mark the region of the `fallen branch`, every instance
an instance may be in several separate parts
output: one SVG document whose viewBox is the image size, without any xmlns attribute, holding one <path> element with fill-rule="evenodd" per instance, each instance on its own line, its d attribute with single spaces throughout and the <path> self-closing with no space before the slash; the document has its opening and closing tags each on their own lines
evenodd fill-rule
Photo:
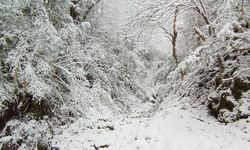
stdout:
<svg viewBox="0 0 250 150">
<path fill-rule="evenodd" d="M 232 80 L 239 76 L 240 75 L 244 72 L 246 71 L 250 71 L 250 68 L 245 68 L 247 69 L 240 70 L 242 71 L 238 73 L 238 74 L 233 77 L 225 79 L 221 79 L 224 81 L 227 81 Z"/>
</svg>

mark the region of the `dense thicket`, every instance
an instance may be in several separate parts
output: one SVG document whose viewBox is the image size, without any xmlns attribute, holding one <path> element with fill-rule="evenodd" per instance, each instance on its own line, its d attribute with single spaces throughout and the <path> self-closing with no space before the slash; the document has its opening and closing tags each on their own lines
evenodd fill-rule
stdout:
<svg viewBox="0 0 250 150">
<path fill-rule="evenodd" d="M 5 0 L 0 2 L 0 39 L 1 65 L 0 76 L 1 80 L 0 89 L 1 132 L 0 149 L 16 149 L 21 148 L 26 149 L 47 147 L 49 143 L 49 139 L 53 136 L 53 128 L 58 125 L 62 125 L 69 122 L 72 118 L 97 116 L 110 117 L 114 115 L 129 111 L 145 98 L 147 90 L 141 82 L 147 75 L 145 63 L 149 62 L 151 58 L 147 56 L 147 49 L 137 49 L 137 44 L 136 40 L 127 37 L 120 31 L 111 30 L 113 31 L 106 30 L 98 12 L 100 0 L 76 0 L 72 1 L 68 0 Z"/>
<path fill-rule="evenodd" d="M 249 38 L 250 30 L 250 14 L 249 10 L 250 6 L 250 2 L 242 0 L 234 1 L 229 0 L 225 1 L 218 1 L 210 0 L 206 1 L 198 0 L 183 1 L 173 0 L 167 1 L 159 0 L 154 2 L 150 1 L 145 2 L 145 6 L 139 11 L 136 17 L 132 22 L 135 27 L 139 25 L 144 25 L 143 31 L 139 29 L 140 32 L 151 31 L 157 29 L 161 29 L 166 35 L 172 46 L 172 50 L 167 63 L 160 61 L 155 68 L 156 73 L 154 82 L 158 88 L 158 93 L 166 98 L 169 94 L 178 93 L 181 97 L 190 96 L 194 101 L 194 103 L 206 104 L 213 115 L 221 122 L 232 122 L 242 118 L 247 118 L 250 114 L 249 92 L 250 86 L 249 65 L 250 43 Z"/>
<path fill-rule="evenodd" d="M 0 149 L 49 149 L 51 140 L 56 133 L 56 128 L 72 122 L 76 119 L 82 117 L 86 119 L 101 118 L 110 118 L 120 114 L 134 112 L 142 103 L 147 102 L 155 108 L 150 110 L 155 112 L 162 102 L 172 95 L 182 98 L 189 97 L 196 106 L 206 105 L 211 113 L 220 121 L 226 123 L 233 122 L 250 116 L 250 11 L 250 2 L 243 0 L 225 0 L 221 1 L 213 0 L 138 0 L 138 12 L 126 26 L 126 33 L 120 29 L 116 29 L 105 20 L 102 13 L 103 6 L 100 0 L 0 0 L 0 126 Z M 150 39 L 151 34 L 162 32 L 170 46 L 166 50 L 169 55 L 165 58 L 158 59 L 153 47 L 141 42 Z M 151 90 L 151 85 L 155 90 Z"/>
</svg>

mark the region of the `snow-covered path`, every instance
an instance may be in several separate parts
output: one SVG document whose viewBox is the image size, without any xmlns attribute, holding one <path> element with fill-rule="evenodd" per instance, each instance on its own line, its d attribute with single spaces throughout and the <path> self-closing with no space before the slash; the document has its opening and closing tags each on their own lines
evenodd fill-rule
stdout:
<svg viewBox="0 0 250 150">
<path fill-rule="evenodd" d="M 226 150 L 245 150 L 249 149 L 250 141 L 246 141 L 247 137 L 246 136 L 244 140 L 244 133 L 238 129 L 233 127 L 229 127 L 215 122 L 211 120 L 212 121 L 207 121 L 207 118 L 204 120 L 192 114 L 190 114 L 186 111 L 180 110 L 176 109 L 172 109 L 168 111 L 164 116 L 160 115 L 152 119 L 152 124 L 149 128 L 153 134 L 155 128 L 158 127 L 157 134 L 158 142 L 155 144 L 154 149 L 161 150 L 212 150 L 210 149 L 217 150 L 221 149 Z M 145 148 L 149 150 L 151 148 Z"/>
<path fill-rule="evenodd" d="M 100 119 L 95 122 L 91 122 L 85 119 L 78 120 L 67 128 L 62 130 L 62 134 L 53 138 L 53 145 L 55 145 L 61 149 L 78 150 L 135 150 L 139 149 L 144 150 L 249 150 L 250 144 L 250 133 L 249 135 L 250 124 L 241 128 L 241 124 L 245 124 L 250 120 L 243 120 L 235 124 L 229 124 L 227 125 L 221 124 L 211 117 L 204 118 L 206 115 L 201 115 L 196 112 L 192 112 L 187 109 L 183 109 L 183 107 L 179 105 L 180 106 L 172 106 L 164 109 L 167 110 L 162 110 L 151 118 L 139 117 L 129 117 L 111 120 Z"/>
</svg>

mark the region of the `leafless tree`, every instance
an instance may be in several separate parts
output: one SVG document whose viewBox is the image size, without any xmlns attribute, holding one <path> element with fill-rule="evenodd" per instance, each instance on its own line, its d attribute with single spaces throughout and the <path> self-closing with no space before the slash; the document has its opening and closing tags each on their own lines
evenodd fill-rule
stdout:
<svg viewBox="0 0 250 150">
<path fill-rule="evenodd" d="M 179 62 L 178 57 L 176 51 L 177 39 L 178 33 L 176 27 L 177 23 L 177 19 L 179 10 L 178 6 L 176 6 L 174 13 L 173 23 L 172 32 L 169 32 L 164 26 L 160 26 L 160 28 L 164 30 L 168 38 L 171 42 L 172 46 L 172 55 L 175 60 L 176 64 L 180 63 Z"/>
<path fill-rule="evenodd" d="M 204 3 L 203 0 L 196 0 L 186 1 L 172 0 L 166 1 L 158 0 L 154 2 L 148 1 L 143 4 L 141 4 L 141 7 L 136 15 L 131 22 L 131 27 L 134 31 L 134 29 L 139 29 L 139 33 L 138 31 L 137 34 L 143 34 L 141 33 L 146 32 L 149 30 L 153 30 L 159 28 L 163 29 L 171 43 L 172 47 L 172 55 L 177 65 L 179 61 L 180 61 L 177 55 L 177 45 L 178 33 L 179 33 L 177 28 L 178 20 L 178 16 L 185 12 L 192 10 L 198 13 L 199 17 L 200 15 L 203 20 L 208 27 L 208 35 L 207 35 L 200 30 L 199 27 L 194 26 L 193 28 L 194 32 L 199 38 L 200 40 L 204 42 L 212 35 L 211 22 L 207 13 L 207 11 Z"/>
</svg>

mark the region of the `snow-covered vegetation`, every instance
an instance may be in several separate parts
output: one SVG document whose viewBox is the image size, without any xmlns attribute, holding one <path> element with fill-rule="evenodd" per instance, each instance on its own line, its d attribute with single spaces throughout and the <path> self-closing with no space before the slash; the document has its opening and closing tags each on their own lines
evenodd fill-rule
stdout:
<svg viewBox="0 0 250 150">
<path fill-rule="evenodd" d="M 91 15 L 96 13 L 94 9 L 98 5 L 99 1 L 88 0 L 76 1 L 49 1 L 38 0 L 21 1 L 1 1 L 1 102 L 1 128 L 5 127 L 3 131 L 4 136 L 8 136 L 15 135 L 15 130 L 19 130 L 16 126 L 24 129 L 25 123 L 35 122 L 33 120 L 47 120 L 36 124 L 41 124 L 41 126 L 47 126 L 46 121 L 56 118 L 55 122 L 66 123 L 69 118 L 90 117 L 94 114 L 108 117 L 117 114 L 131 111 L 136 105 L 146 98 L 146 94 L 147 90 L 141 80 L 147 76 L 146 65 L 150 60 L 145 49 L 137 49 L 135 40 L 125 36 L 125 35 L 114 30 L 112 31 L 102 29 L 102 23 L 97 21 L 99 14 L 88 20 L 86 16 L 91 17 Z M 13 139 L 9 137 L 8 141 L 4 141 L 2 147 L 7 148 L 9 142 L 23 140 L 28 133 L 13 137 L 19 139 Z M 25 145 L 29 147 L 35 142 L 41 140 L 34 138 L 30 141 Z M 9 121 L 13 119 L 17 119 L 21 121 Z M 11 149 L 15 147 L 10 146 Z"/>
<path fill-rule="evenodd" d="M 176 32 L 178 32 L 180 40 L 176 39 L 176 49 L 180 54 L 174 57 L 179 57 L 180 61 L 176 66 L 167 64 L 161 65 L 155 77 L 155 81 L 159 88 L 160 93 L 166 96 L 171 92 L 178 93 L 181 97 L 190 96 L 196 101 L 208 105 L 211 112 L 220 122 L 232 122 L 242 118 L 248 118 L 250 113 L 249 106 L 249 91 L 250 87 L 249 72 L 249 43 L 250 45 L 249 37 L 250 31 L 249 20 L 250 16 L 249 11 L 250 4 L 246 1 L 226 1 L 222 2 L 208 1 L 200 1 L 182 2 L 176 1 L 171 5 L 176 5 L 184 8 L 180 8 L 180 13 L 178 15 L 181 21 L 183 16 L 185 22 L 188 18 L 192 20 L 194 14 L 198 21 L 195 20 L 184 25 L 180 25 L 180 29 L 176 28 Z M 194 32 L 188 36 L 197 41 L 191 40 L 184 42 L 177 42 L 185 39 L 188 30 Z M 188 48 L 188 54 L 181 50 L 184 43 Z M 171 38 L 172 36 L 171 31 L 167 31 Z M 209 7 L 217 9 L 209 9 Z M 178 21 L 176 21 L 178 27 Z"/>
<path fill-rule="evenodd" d="M 250 141 L 249 131 L 250 99 L 250 1 L 241 0 L 117 0 L 0 0 L 0 132 L 0 149 L 82 149 L 87 150 L 116 149 L 154 149 L 159 150 L 174 149 L 235 149 L 244 150 Z M 157 40 L 166 42 L 167 47 L 162 47 L 157 44 Z M 189 144 L 198 140 L 198 144 Z M 198 139 L 199 134 L 204 138 Z"/>
</svg>

